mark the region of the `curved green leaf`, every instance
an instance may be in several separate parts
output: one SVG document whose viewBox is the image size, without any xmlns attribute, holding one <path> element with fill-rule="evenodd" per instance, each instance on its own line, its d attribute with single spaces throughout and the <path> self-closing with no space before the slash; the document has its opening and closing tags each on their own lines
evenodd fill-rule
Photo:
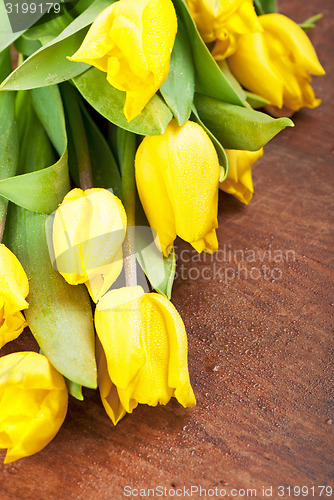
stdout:
<svg viewBox="0 0 334 500">
<path fill-rule="evenodd" d="M 209 96 L 240 106 L 246 106 L 242 96 L 239 95 L 226 78 L 212 57 L 209 51 L 198 32 L 195 24 L 191 16 L 184 0 L 174 0 L 175 7 L 185 26 L 188 33 L 188 37 L 191 42 L 191 46 L 196 70 L 196 91 Z"/>
<path fill-rule="evenodd" d="M 16 50 L 21 54 L 26 57 L 29 57 L 41 47 L 41 43 L 39 41 L 35 40 L 31 40 L 27 39 L 23 34 L 21 37 L 17 39 L 14 43 Z M 5 79 L 1 79 L 2 82 Z"/>
<path fill-rule="evenodd" d="M 254 4 L 256 11 L 258 15 L 262 15 L 277 12 L 276 0 L 254 0 Z"/>
<path fill-rule="evenodd" d="M 268 101 L 262 97 L 248 91 L 245 91 L 246 99 L 248 104 L 254 109 L 260 108 L 270 104 L 269 101 Z"/>
<path fill-rule="evenodd" d="M 20 206 L 30 210 L 42 213 L 50 213 L 54 211 L 70 188 L 67 160 L 67 140 L 61 99 L 57 87 L 48 87 L 35 90 L 32 94 L 32 101 L 35 107 L 35 111 L 54 145 L 61 157 L 54 165 L 31 172 L 0 180 L 0 195 Z M 22 146 L 22 152 L 21 159 L 24 163 L 26 173 L 29 158 L 32 154 L 36 156 L 35 163 L 42 162 L 44 167 L 46 159 L 43 147 L 44 142 L 36 141 L 34 126 L 26 126 L 22 129 L 26 131 L 25 137 L 26 147 Z M 21 106 L 23 112 L 27 107 Z M 37 170 L 36 164 L 34 170 Z"/>
<path fill-rule="evenodd" d="M 288 118 L 283 118 L 275 119 L 264 113 L 261 113 L 250 108 L 244 108 L 230 104 L 205 96 L 199 94 L 195 94 L 195 105 L 201 119 L 223 146 L 225 148 L 242 150 L 257 151 L 262 147 L 278 133 L 287 126 L 294 126 L 293 122 Z"/>
<path fill-rule="evenodd" d="M 50 167 L 34 172 L 13 177 L 0 181 L 0 194 L 9 200 L 22 207 L 41 213 L 52 213 L 58 206 L 60 201 L 70 189 L 68 174 L 67 157 L 67 149 L 59 161 Z"/>
<path fill-rule="evenodd" d="M 62 101 L 59 90 L 57 86 L 48 87 L 37 89 L 31 91 L 31 96 L 34 109 L 39 119 L 43 125 L 52 143 L 60 156 L 63 154 L 67 144 L 66 128 Z"/>
<path fill-rule="evenodd" d="M 2 83 L 0 89 L 13 90 L 36 88 L 59 83 L 75 77 L 87 69 L 89 65 L 82 63 L 78 63 L 67 60 L 66 57 L 73 54 L 80 46 L 87 31 L 87 27 L 93 22 L 100 12 L 116 0 L 94 0 L 92 4 L 60 33 L 60 35 L 50 41 L 26 60 Z"/>
<path fill-rule="evenodd" d="M 170 299 L 174 280 L 176 266 L 176 262 L 174 249 L 166 259 L 155 245 L 151 227 L 136 227 L 135 232 L 136 257 L 140 265 L 151 285 L 153 289 Z"/>
<path fill-rule="evenodd" d="M 66 378 L 65 379 L 65 380 L 69 394 L 76 399 L 80 401 L 83 401 L 84 399 L 82 392 L 82 386 Z"/>
<path fill-rule="evenodd" d="M 179 18 L 178 25 L 178 29 L 171 57 L 170 70 L 167 79 L 160 88 L 161 93 L 169 107 L 172 111 L 179 124 L 182 125 L 189 119 L 191 112 L 191 107 L 193 102 L 195 83 L 195 73 L 190 46 L 185 29 L 181 20 Z"/>
<path fill-rule="evenodd" d="M 309 18 L 300 24 L 300 26 L 304 31 L 308 31 L 310 29 L 315 27 L 315 23 L 323 17 L 323 14 L 321 13 L 318 14 L 313 16 Z"/>
<path fill-rule="evenodd" d="M 237 93 L 243 100 L 246 100 L 246 95 L 244 90 L 241 86 L 237 79 L 235 78 L 230 69 L 228 63 L 226 59 L 222 60 L 217 62 L 217 63 L 220 69 L 226 78 Z"/>
<path fill-rule="evenodd" d="M 19 158 L 19 151 L 17 125 L 15 114 L 15 95 L 9 92 L 0 93 L 0 163 L 1 167 L 0 172 L 0 179 L 4 179 L 15 175 L 17 170 Z M 10 50 L 6 48 L 0 55 L 0 78 L 4 78 L 11 70 Z M 8 201 L 2 197 L 0 197 L 0 225 L 6 213 Z"/>
<path fill-rule="evenodd" d="M 24 33 L 24 31 L 14 32 L 14 34 L 7 14 L 5 5 L 5 1 L 0 1 L 0 52 L 1 52 L 8 47 Z"/>
<path fill-rule="evenodd" d="M 126 130 L 142 135 L 159 135 L 163 133 L 169 122 L 172 118 L 172 114 L 169 109 L 157 95 L 153 96 L 139 116 L 129 122 L 126 119 L 123 112 L 125 101 L 125 93 L 111 86 L 106 79 L 106 74 L 98 69 L 92 67 L 85 72 L 73 79 L 74 83 L 82 95 L 94 109 L 111 122 Z"/>
<path fill-rule="evenodd" d="M 32 89 L 56 84 L 70 79 L 86 70 L 90 66 L 84 63 L 75 63 L 68 60 L 67 56 L 72 55 L 78 48 L 81 44 L 88 29 L 84 29 L 57 43 L 48 44 L 42 47 L 28 58 L 10 74 L 6 80 L 0 85 L 0 90 L 21 90 Z"/>
</svg>

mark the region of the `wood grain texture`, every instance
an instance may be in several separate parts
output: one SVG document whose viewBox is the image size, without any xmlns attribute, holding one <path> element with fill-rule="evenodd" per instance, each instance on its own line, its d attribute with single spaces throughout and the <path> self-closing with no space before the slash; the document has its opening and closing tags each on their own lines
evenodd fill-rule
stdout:
<svg viewBox="0 0 334 500">
<path fill-rule="evenodd" d="M 190 246 L 177 240 L 178 276 L 174 287 L 173 301 L 183 317 L 189 336 L 189 363 L 191 379 L 198 403 L 194 408 L 184 409 L 175 401 L 158 408 L 139 407 L 114 428 L 104 411 L 96 391 L 86 391 L 84 404 L 71 399 L 67 418 L 57 437 L 40 454 L 0 468 L 0 499 L 122 499 L 124 486 L 151 488 L 160 485 L 169 488 L 197 485 L 207 488 L 257 488 L 257 498 L 262 498 L 262 486 L 330 484 L 333 473 L 331 424 L 333 403 L 331 388 L 333 374 L 330 362 L 334 305 L 333 288 L 333 144 L 334 1 L 304 2 L 300 0 L 280 0 L 280 10 L 299 22 L 321 11 L 325 16 L 309 34 L 328 75 L 314 79 L 315 93 L 324 100 L 316 110 L 304 110 L 294 115 L 295 128 L 285 130 L 265 148 L 265 153 L 254 168 L 255 195 L 248 208 L 222 192 L 220 199 L 218 236 L 221 248 L 219 255 L 192 263 Z M 27 332 L 6 347 L 0 353 L 37 348 Z M 257 252 L 253 263 L 250 251 Z M 6 453 L 0 450 L 1 460 Z M 279 498 L 276 491 L 271 498 Z"/>
</svg>

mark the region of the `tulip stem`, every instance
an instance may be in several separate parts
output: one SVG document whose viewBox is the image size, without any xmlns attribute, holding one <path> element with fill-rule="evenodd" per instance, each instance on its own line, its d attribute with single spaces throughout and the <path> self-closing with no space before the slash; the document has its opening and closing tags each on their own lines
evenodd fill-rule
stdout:
<svg viewBox="0 0 334 500">
<path fill-rule="evenodd" d="M 124 266 L 126 286 L 137 286 L 136 252 L 135 245 L 135 219 L 136 197 L 135 170 L 134 165 L 134 161 L 136 146 L 136 139 L 135 135 L 122 129 L 117 129 L 117 141 L 119 161 L 121 167 L 122 179 L 122 199 L 127 216 L 127 232 L 125 240 L 123 244 L 124 258 Z"/>
<path fill-rule="evenodd" d="M 135 227 L 128 227 L 125 240 L 124 239 L 123 247 L 124 263 L 124 267 L 126 286 L 137 286 L 137 274 L 136 263 L 135 246 L 134 233 Z"/>
<path fill-rule="evenodd" d="M 4 214 L 2 219 L 0 223 L 0 244 L 2 241 L 3 235 L 5 227 L 6 222 L 7 210 Z"/>
<path fill-rule="evenodd" d="M 89 151 L 85 129 L 80 108 L 80 98 L 76 90 L 70 85 L 64 85 L 62 88 L 62 93 L 66 114 L 71 132 L 78 166 L 79 184 L 83 190 L 89 189 L 93 187 L 93 180 L 91 164 Z"/>
</svg>

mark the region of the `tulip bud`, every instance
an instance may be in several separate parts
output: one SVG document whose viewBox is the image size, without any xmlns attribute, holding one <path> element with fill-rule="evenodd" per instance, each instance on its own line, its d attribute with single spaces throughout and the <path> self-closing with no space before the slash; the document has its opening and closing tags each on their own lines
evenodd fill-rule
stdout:
<svg viewBox="0 0 334 500">
<path fill-rule="evenodd" d="M 103 286 L 103 277 L 107 275 L 109 286 L 116 280 L 122 269 L 122 251 L 121 246 L 125 236 L 126 228 L 126 216 L 124 208 L 120 200 L 111 192 L 105 189 L 95 188 L 84 190 L 74 189 L 67 194 L 55 214 L 53 225 L 53 247 L 57 268 L 67 282 L 74 285 L 90 281 L 94 292 L 90 290 L 95 298 L 98 294 L 98 288 Z M 96 281 L 101 281 L 98 287 Z"/>
<path fill-rule="evenodd" d="M 222 0 L 218 1 L 204 0 L 186 0 L 190 12 L 204 41 L 208 43 L 216 41 L 213 52 L 213 56 L 218 60 L 224 59 L 234 53 L 241 35 L 258 32 L 262 30 L 255 12 L 252 0 Z"/>
<path fill-rule="evenodd" d="M 57 433 L 65 418 L 67 410 L 68 394 L 64 378 L 49 362 L 45 356 L 34 352 L 20 352 L 3 356 L 0 360 L 0 448 L 8 448 L 4 463 L 9 463 L 24 457 L 29 456 L 39 451 L 47 445 Z"/>
<path fill-rule="evenodd" d="M 166 257 L 170 253 L 176 235 L 189 242 L 199 252 L 204 250 L 209 253 L 217 251 L 218 245 L 215 229 L 218 225 L 217 216 L 219 172 L 219 160 L 215 149 L 210 139 L 201 126 L 188 120 L 182 127 L 177 124 L 176 120 L 172 120 L 167 127 L 165 133 L 160 136 L 148 136 L 144 138 L 137 151 L 135 161 L 137 187 L 143 207 L 151 227 L 157 231 L 161 250 Z"/>
<path fill-rule="evenodd" d="M 126 91 L 126 99 L 124 109 L 124 114 L 129 122 L 140 114 L 147 103 L 166 79 L 169 72 L 170 58 L 177 30 L 177 20 L 175 10 L 171 0 L 119 0 L 108 7 L 97 17 L 78 51 L 69 60 L 88 63 L 107 73 L 107 79 L 109 83 L 119 90 Z"/>
<path fill-rule="evenodd" d="M 313 108 L 319 105 L 321 101 L 315 98 L 314 92 L 310 84 L 311 78 L 310 73 L 317 75 L 324 75 L 324 70 L 319 62 L 315 51 L 308 37 L 301 27 L 285 16 L 280 14 L 269 14 L 258 17 L 264 32 L 242 36 L 236 51 L 229 59 L 229 66 L 235 76 L 244 87 L 266 99 L 272 104 L 281 109 L 284 105 L 295 112 L 304 106 Z"/>
<path fill-rule="evenodd" d="M 95 323 L 99 341 L 97 352 L 98 364 L 98 381 L 103 405 L 115 425 L 127 412 L 131 413 L 138 403 L 154 406 L 158 404 L 167 404 L 173 395 L 185 407 L 197 404 L 190 384 L 187 363 L 187 337 L 182 319 L 170 301 L 163 296 L 155 293 L 145 293 L 139 285 L 110 291 L 98 302 L 95 314 Z"/>
<path fill-rule="evenodd" d="M 225 149 L 229 162 L 229 170 L 227 179 L 219 184 L 220 189 L 235 196 L 239 200 L 247 205 L 250 201 L 253 195 L 253 187 L 251 166 L 263 155 L 263 148 L 259 149 L 261 150 L 255 151 L 231 150 Z"/>
<path fill-rule="evenodd" d="M 25 271 L 17 258 L 4 244 L 0 244 L 0 348 L 8 342 L 18 337 L 27 324 L 23 315 L 19 311 L 28 307 L 28 303 L 25 299 L 29 292 L 29 283 Z"/>
</svg>

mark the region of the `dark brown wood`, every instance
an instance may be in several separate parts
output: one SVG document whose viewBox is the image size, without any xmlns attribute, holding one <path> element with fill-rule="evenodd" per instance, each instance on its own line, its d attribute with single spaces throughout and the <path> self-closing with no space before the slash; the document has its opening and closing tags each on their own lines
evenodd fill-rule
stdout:
<svg viewBox="0 0 334 500">
<path fill-rule="evenodd" d="M 152 488 L 158 485 L 174 489 L 196 485 L 206 488 L 256 488 L 258 498 L 262 498 L 262 485 L 274 487 L 272 498 L 278 498 L 277 486 L 329 485 L 333 471 L 332 454 L 332 401 L 330 390 L 333 373 L 330 362 L 334 300 L 332 283 L 333 247 L 333 99 L 334 5 L 332 0 L 305 2 L 301 0 L 281 0 L 281 11 L 299 22 L 321 11 L 325 16 L 309 34 L 327 71 L 327 76 L 314 79 L 315 93 L 323 99 L 322 106 L 313 110 L 306 109 L 294 115 L 295 128 L 285 130 L 265 148 L 265 153 L 254 168 L 255 195 L 248 208 L 222 192 L 220 199 L 218 236 L 222 251 L 213 260 L 201 258 L 200 262 L 184 262 L 194 255 L 187 244 L 178 240 L 179 276 L 174 286 L 173 301 L 183 317 L 189 336 L 189 363 L 191 378 L 198 404 L 195 408 L 183 409 L 174 399 L 165 407 L 152 408 L 141 406 L 114 428 L 104 411 L 96 391 L 86 391 L 83 404 L 71 398 L 67 419 L 56 438 L 40 454 L 0 468 L 0 499 L 121 499 L 126 485 L 136 488 Z M 34 340 L 26 333 L 3 349 L 3 353 L 21 349 L 37 348 Z M 252 263 L 250 250 L 258 253 Z M 311 490 L 307 498 L 319 498 L 318 492 L 312 497 Z M 201 277 L 195 280 L 197 271 L 201 271 Z"/>
</svg>

